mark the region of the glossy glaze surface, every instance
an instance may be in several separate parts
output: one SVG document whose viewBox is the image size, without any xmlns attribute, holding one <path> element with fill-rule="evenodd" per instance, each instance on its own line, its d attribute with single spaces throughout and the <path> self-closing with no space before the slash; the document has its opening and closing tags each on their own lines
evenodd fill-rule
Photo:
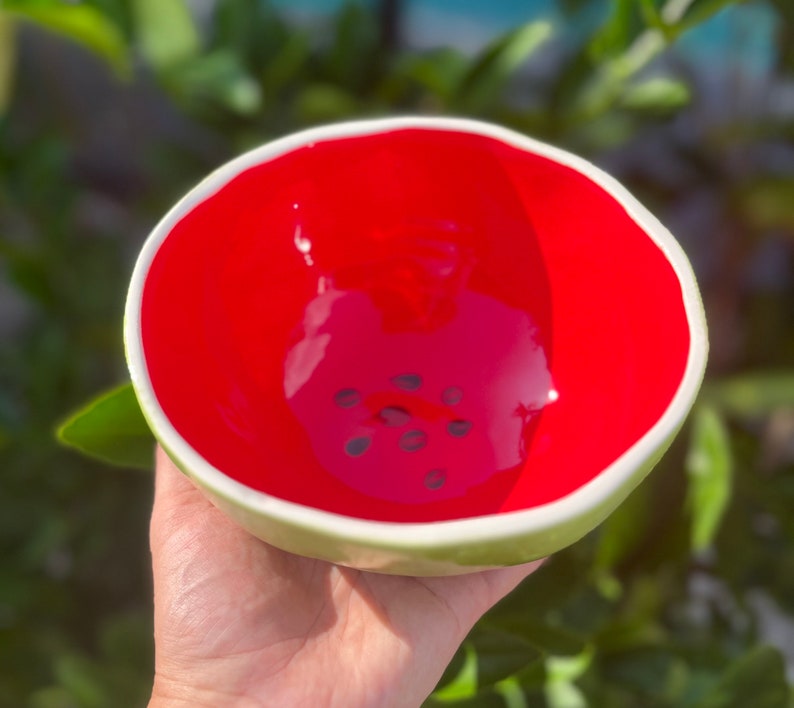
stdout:
<svg viewBox="0 0 794 708">
<path fill-rule="evenodd" d="M 453 519 L 527 508 L 559 499 L 585 484 L 639 439 L 664 411 L 683 375 L 690 340 L 678 280 L 663 253 L 611 196 L 576 171 L 481 135 L 410 128 L 369 136 L 320 141 L 244 172 L 180 220 L 159 248 L 145 281 L 140 328 L 147 366 L 158 401 L 181 436 L 211 464 L 246 485 L 295 502 L 360 518 L 402 521 Z"/>
</svg>

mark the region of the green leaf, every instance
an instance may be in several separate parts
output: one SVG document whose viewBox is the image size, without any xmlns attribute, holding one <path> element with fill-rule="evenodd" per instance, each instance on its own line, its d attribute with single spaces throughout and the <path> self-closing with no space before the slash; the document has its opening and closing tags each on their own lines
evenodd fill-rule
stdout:
<svg viewBox="0 0 794 708">
<path fill-rule="evenodd" d="M 638 548 L 646 533 L 651 516 L 650 509 L 650 492 L 652 488 L 649 483 L 639 486 L 607 519 L 598 530 L 598 541 L 594 562 L 594 570 L 598 573 L 607 573 L 611 571 Z"/>
<path fill-rule="evenodd" d="M 589 50 L 593 59 L 600 60 L 615 55 L 623 51 L 644 27 L 639 23 L 641 4 L 633 0 L 611 0 L 612 9 L 609 19 L 602 26 L 590 42 Z"/>
<path fill-rule="evenodd" d="M 196 56 L 200 49 L 200 40 L 196 27 L 184 0 L 133 0 L 133 15 L 135 23 L 135 32 L 140 51 L 149 64 L 157 70 L 163 70 Z"/>
<path fill-rule="evenodd" d="M 525 674 L 528 684 L 534 679 L 539 683 L 544 677 L 541 653 L 528 642 L 518 635 L 477 625 L 456 656 L 454 678 L 441 681 L 428 705 L 508 705 L 514 704 Z"/>
<path fill-rule="evenodd" d="M 373 14 L 358 3 L 347 2 L 337 16 L 333 43 L 324 58 L 324 69 L 328 72 L 330 83 L 345 87 L 354 91 L 363 90 L 377 62 L 378 42 L 378 29 Z"/>
<path fill-rule="evenodd" d="M 527 633 L 539 621 L 543 622 L 546 614 L 554 611 L 587 586 L 589 578 L 587 573 L 582 571 L 582 563 L 572 550 L 554 555 L 537 571 L 491 610 L 486 617 L 488 622 L 500 627 L 513 627 L 523 635 L 530 637 Z"/>
<path fill-rule="evenodd" d="M 11 99 L 16 55 L 15 28 L 12 18 L 0 11 L 0 117 L 4 114 Z"/>
<path fill-rule="evenodd" d="M 665 24 L 661 16 L 661 9 L 660 5 L 664 5 L 664 0 L 640 0 L 642 15 L 648 27 L 663 30 L 667 29 Z"/>
<path fill-rule="evenodd" d="M 496 683 L 513 675 L 541 658 L 541 654 L 537 648 L 525 638 L 514 633 L 496 630 L 478 625 L 472 633 L 469 639 L 472 643 L 476 653 L 477 661 L 477 685 L 478 689 L 492 686 Z"/>
<path fill-rule="evenodd" d="M 674 111 L 688 104 L 691 98 L 689 87 L 681 81 L 663 77 L 659 77 L 641 82 L 632 84 L 626 87 L 620 101 L 623 106 L 629 109 L 659 112 Z"/>
<path fill-rule="evenodd" d="M 475 696 L 477 692 L 477 656 L 473 646 L 466 642 L 462 648 L 464 659 L 459 671 L 455 677 L 441 688 L 434 692 L 432 696 L 434 702 L 447 703 L 454 703 Z"/>
<path fill-rule="evenodd" d="M 607 654 L 599 658 L 599 667 L 605 679 L 646 697 L 664 697 L 668 705 L 681 705 L 681 676 L 686 673 L 686 663 L 667 648 L 660 646 L 635 644 L 624 651 Z"/>
<path fill-rule="evenodd" d="M 740 186 L 736 191 L 735 198 L 741 212 L 751 226 L 759 230 L 780 229 L 794 235 L 794 211 L 792 207 L 792 195 L 794 195 L 794 177 L 768 176 Z"/>
<path fill-rule="evenodd" d="M 430 93 L 433 97 L 446 103 L 452 99 L 457 88 L 461 83 L 469 65 L 466 59 L 460 52 L 450 48 L 443 48 L 418 55 L 406 55 L 396 67 L 397 72 L 406 79 L 417 84 Z"/>
<path fill-rule="evenodd" d="M 118 26 L 95 7 L 85 4 L 74 4 L 44 0 L 5 0 L 2 11 L 33 22 L 44 28 L 64 36 L 80 44 L 103 58 L 119 73 L 125 74 L 129 73 L 129 58 L 127 44 Z"/>
<path fill-rule="evenodd" d="M 627 82 L 661 53 L 666 46 L 668 41 L 664 32 L 657 29 L 648 29 L 641 33 L 622 53 L 602 63 L 592 77 L 584 86 L 575 100 L 574 110 L 579 122 L 588 123 L 606 113 L 623 97 Z"/>
<path fill-rule="evenodd" d="M 779 67 L 784 70 L 790 75 L 794 68 L 794 29 L 794 4 L 789 0 L 771 0 L 771 4 L 778 16 L 779 22 L 779 39 L 777 45 L 777 50 L 779 54 Z"/>
<path fill-rule="evenodd" d="M 182 100 L 190 104 L 209 104 L 220 106 L 240 115 L 251 115 L 260 108 L 262 101 L 262 94 L 260 86 L 246 71 L 234 54 L 226 50 L 218 50 L 187 63 L 170 68 L 161 74 L 167 87 Z"/>
<path fill-rule="evenodd" d="M 51 306 L 57 299 L 50 274 L 40 252 L 38 252 L 31 248 L 22 248 L 8 242 L 0 240 L 0 254 L 6 261 L 7 278 L 19 291 L 24 293 L 33 300 L 46 307 Z"/>
<path fill-rule="evenodd" d="M 465 74 L 457 90 L 457 103 L 467 110 L 476 111 L 482 110 L 490 104 L 503 88 L 506 82 L 520 66 L 552 36 L 553 28 L 549 22 L 539 21 L 526 24 L 509 33 L 487 47 Z"/>
<path fill-rule="evenodd" d="M 519 680 L 514 677 L 509 677 L 498 682 L 493 689 L 502 699 L 506 708 L 529 708 L 524 690 Z"/>
<path fill-rule="evenodd" d="M 153 648 L 151 639 L 152 621 L 148 614 L 141 611 L 132 611 L 124 614 L 115 614 L 102 626 L 100 636 L 100 644 L 103 654 L 110 664 L 120 666 L 145 666 L 151 661 Z"/>
<path fill-rule="evenodd" d="M 74 708 L 75 704 L 71 692 L 65 688 L 60 686 L 52 686 L 37 690 L 29 696 L 28 703 L 29 708 Z"/>
<path fill-rule="evenodd" d="M 588 702 L 579 688 L 575 683 L 588 669 L 593 659 L 593 650 L 589 648 L 578 656 L 572 657 L 551 657 L 546 660 L 546 678 L 545 693 L 547 704 L 552 708 L 587 708 Z"/>
<path fill-rule="evenodd" d="M 101 708 L 108 704 L 109 697 L 102 686 L 101 668 L 82 656 L 67 654 L 58 658 L 55 667 L 55 673 L 60 684 L 68 690 L 75 704 L 85 708 Z"/>
<path fill-rule="evenodd" d="M 794 407 L 794 372 L 790 371 L 749 374 L 709 383 L 704 389 L 703 398 L 712 405 L 725 413 L 742 418 L 751 419 L 765 416 L 777 409 L 787 407 Z"/>
<path fill-rule="evenodd" d="M 466 645 L 461 645 L 455 653 L 452 659 L 445 669 L 443 674 L 436 686 L 435 692 L 438 692 L 451 683 L 459 679 L 465 666 L 470 660 L 469 654 L 471 653 L 470 648 Z M 472 664 L 475 672 L 472 680 L 476 680 L 476 665 Z"/>
<path fill-rule="evenodd" d="M 773 708 L 787 708 L 789 704 L 789 690 L 786 679 L 784 662 L 779 652 L 769 647 L 757 647 L 729 665 L 717 684 L 707 695 L 697 702 L 695 708 Z"/>
<path fill-rule="evenodd" d="M 724 422 L 715 409 L 706 405 L 700 405 L 695 412 L 689 451 L 686 460 L 686 467 L 689 478 L 688 499 L 689 510 L 692 517 L 691 536 L 691 547 L 696 552 L 702 551 L 711 546 L 731 497 L 733 465 L 729 436 Z"/>
<path fill-rule="evenodd" d="M 525 693 L 533 693 L 543 689 L 547 682 L 548 678 L 546 666 L 546 658 L 533 662 L 510 678 L 496 684 L 494 688 L 504 695 L 500 688 L 504 683 L 516 681 L 520 684 Z M 537 704 L 531 703 L 532 707 Z"/>
<path fill-rule="evenodd" d="M 585 639 L 574 632 L 545 620 L 543 616 L 524 608 L 520 614 L 502 612 L 486 615 L 481 624 L 482 626 L 500 630 L 519 635 L 523 640 L 541 651 L 553 654 L 565 655 L 576 654 L 582 651 L 585 646 Z"/>
<path fill-rule="evenodd" d="M 277 91 L 290 85 L 299 75 L 303 67 L 307 65 L 311 55 L 311 46 L 307 36 L 297 31 L 289 34 L 279 49 L 262 69 L 262 79 L 268 93 Z"/>
<path fill-rule="evenodd" d="M 357 111 L 358 104 L 354 95 L 336 85 L 325 83 L 313 83 L 305 86 L 296 99 L 295 109 L 299 120 L 303 123 L 315 123 L 345 119 Z"/>
<path fill-rule="evenodd" d="M 233 52 L 243 64 L 253 72 L 270 71 L 270 64 L 286 43 L 292 42 L 294 38 L 303 36 L 304 32 L 286 21 L 271 3 L 260 0 L 218 0 L 212 4 L 215 8 L 211 20 L 211 37 L 214 48 L 225 48 Z"/>
<path fill-rule="evenodd" d="M 126 384 L 100 396 L 75 413 L 58 428 L 57 435 L 59 441 L 87 455 L 114 465 L 151 470 L 153 458 L 153 436 L 140 409 L 131 384 Z"/>
<path fill-rule="evenodd" d="M 450 700 L 444 699 L 438 699 L 435 695 L 431 695 L 423 705 L 423 708 L 436 708 L 442 706 L 454 706 L 454 708 L 510 708 L 503 697 L 493 689 L 486 689 L 466 698 Z"/>
<path fill-rule="evenodd" d="M 717 13 L 731 5 L 735 5 L 745 0 L 690 0 L 689 2 L 681 3 L 669 3 L 673 6 L 682 6 L 686 9 L 681 13 L 677 13 L 677 17 L 671 17 L 662 12 L 662 18 L 674 27 L 677 33 L 685 31 L 701 24 Z"/>
</svg>

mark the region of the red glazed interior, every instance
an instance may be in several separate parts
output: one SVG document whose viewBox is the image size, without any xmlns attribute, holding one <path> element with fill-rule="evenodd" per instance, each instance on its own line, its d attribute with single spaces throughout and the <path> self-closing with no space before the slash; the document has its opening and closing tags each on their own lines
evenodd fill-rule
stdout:
<svg viewBox="0 0 794 708">
<path fill-rule="evenodd" d="M 425 521 L 467 517 L 532 507 L 559 499 L 587 483 L 638 440 L 662 416 L 683 376 L 690 342 L 679 281 L 664 254 L 609 194 L 577 171 L 487 137 L 457 132 L 407 129 L 373 135 L 320 141 L 243 172 L 180 220 L 157 250 L 144 285 L 141 320 L 144 355 L 157 400 L 179 434 L 212 465 L 245 485 L 291 501 L 355 517 L 396 521 Z"/>
</svg>

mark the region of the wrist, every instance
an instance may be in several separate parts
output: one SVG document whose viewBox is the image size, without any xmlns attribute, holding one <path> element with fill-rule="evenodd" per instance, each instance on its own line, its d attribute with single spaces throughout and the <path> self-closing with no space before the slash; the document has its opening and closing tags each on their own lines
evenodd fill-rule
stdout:
<svg viewBox="0 0 794 708">
<path fill-rule="evenodd" d="M 194 686 L 187 686 L 155 677 L 152 693 L 147 708 L 261 708 L 261 705 L 252 699 L 243 696 L 228 694 L 223 694 L 216 691 L 211 691 Z"/>
</svg>

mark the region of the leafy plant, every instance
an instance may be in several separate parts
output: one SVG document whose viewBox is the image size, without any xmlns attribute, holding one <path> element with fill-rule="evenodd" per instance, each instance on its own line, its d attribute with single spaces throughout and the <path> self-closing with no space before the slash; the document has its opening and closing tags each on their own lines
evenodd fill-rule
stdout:
<svg viewBox="0 0 794 708">
<path fill-rule="evenodd" d="M 176 198 L 217 164 L 250 145 L 315 122 L 394 112 L 460 113 L 488 118 L 582 153 L 616 173 L 678 233 L 699 272 L 711 329 L 713 362 L 691 424 L 651 477 L 598 531 L 548 561 L 541 571 L 482 619 L 456 656 L 428 705 L 571 706 L 788 706 L 791 701 L 791 647 L 774 648 L 765 621 L 790 622 L 794 611 L 793 433 L 794 425 L 794 310 L 791 117 L 776 91 L 792 82 L 794 20 L 788 0 L 741 4 L 728 0 L 612 2 L 560 0 L 560 21 L 534 21 L 514 29 L 472 55 L 448 46 L 419 51 L 399 42 L 369 6 L 350 2 L 318 27 L 296 25 L 261 0 L 219 0 L 201 23 L 182 0 L 4 0 L 0 5 L 0 449 L 3 471 L 0 521 L 0 705 L 137 705 L 145 699 L 151 680 L 149 561 L 145 546 L 151 482 L 145 474 L 108 473 L 107 462 L 147 468 L 153 443 L 124 378 L 120 325 L 126 275 L 143 235 Z M 776 30 L 772 72 L 757 83 L 737 74 L 729 78 L 753 100 L 708 104 L 718 79 L 680 56 L 680 41 L 715 17 L 761 7 L 774 14 Z M 52 430 L 74 406 L 79 411 L 59 427 L 62 442 L 101 459 L 94 463 L 53 445 Z M 113 384 L 113 392 L 86 406 L 81 400 Z"/>
</svg>

